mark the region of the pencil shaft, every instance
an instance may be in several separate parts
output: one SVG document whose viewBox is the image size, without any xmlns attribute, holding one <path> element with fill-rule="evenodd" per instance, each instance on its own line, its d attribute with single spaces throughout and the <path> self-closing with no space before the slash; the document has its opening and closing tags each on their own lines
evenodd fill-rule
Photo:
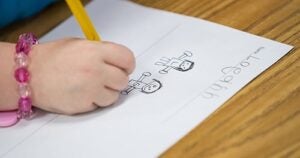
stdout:
<svg viewBox="0 0 300 158">
<path fill-rule="evenodd" d="M 96 31 L 96 30 L 93 25 L 84 8 L 80 0 L 66 0 L 67 3 L 77 21 L 81 27 L 81 28 L 85 35 L 87 39 L 92 40 L 99 41 L 101 40 Z"/>
</svg>

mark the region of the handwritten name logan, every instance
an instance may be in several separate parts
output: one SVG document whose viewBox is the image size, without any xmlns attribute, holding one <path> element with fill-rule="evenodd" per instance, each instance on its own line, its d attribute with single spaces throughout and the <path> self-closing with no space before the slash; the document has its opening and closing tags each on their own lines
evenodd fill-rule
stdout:
<svg viewBox="0 0 300 158">
<path fill-rule="evenodd" d="M 260 59 L 258 56 L 258 54 L 266 47 L 259 47 L 259 48 L 242 60 L 237 64 L 234 66 L 228 66 L 221 69 L 222 75 L 223 76 L 218 79 L 208 87 L 201 93 L 201 96 L 206 99 L 210 99 L 215 98 L 220 96 L 222 92 L 223 92 L 230 88 L 235 78 L 236 78 L 248 67 L 252 65 L 256 62 L 260 60 Z"/>
</svg>

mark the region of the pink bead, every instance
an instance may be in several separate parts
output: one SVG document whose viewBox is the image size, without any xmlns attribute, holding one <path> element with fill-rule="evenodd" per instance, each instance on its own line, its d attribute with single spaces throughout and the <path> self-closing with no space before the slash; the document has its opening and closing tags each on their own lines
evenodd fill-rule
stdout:
<svg viewBox="0 0 300 158">
<path fill-rule="evenodd" d="M 20 98 L 18 104 L 19 102 L 19 105 L 18 118 L 22 118 L 29 119 L 32 114 L 32 102 L 30 98 Z"/>
<path fill-rule="evenodd" d="M 31 48 L 31 44 L 30 46 L 25 40 L 21 39 L 20 39 L 16 45 L 16 52 L 17 54 L 22 53 L 28 54 Z"/>
<path fill-rule="evenodd" d="M 19 119 L 22 118 L 29 119 L 33 113 L 32 108 L 32 101 L 30 97 L 31 93 L 31 90 L 28 84 L 30 78 L 30 74 L 27 68 L 28 64 L 29 64 L 28 55 L 33 45 L 38 44 L 37 38 L 31 33 L 26 33 L 21 35 L 20 34 L 18 41 L 16 45 L 16 53 L 15 60 L 17 67 L 14 74 L 15 78 L 19 83 L 19 87 L 18 87 L 20 98 L 18 102 L 19 108 L 18 112 L 17 113 Z"/>
<path fill-rule="evenodd" d="M 19 36 L 19 40 L 22 39 L 23 39 L 29 43 L 27 44 L 33 45 L 38 44 L 38 42 L 36 36 L 32 33 L 26 33 L 24 34 L 23 34 Z"/>
<path fill-rule="evenodd" d="M 27 56 L 30 51 L 32 46 L 33 45 L 38 43 L 38 42 L 36 37 L 31 33 L 28 33 L 20 35 L 18 41 L 16 45 L 16 52 L 17 54 L 21 53 L 25 53 Z"/>
<path fill-rule="evenodd" d="M 19 110 L 25 112 L 31 111 L 32 103 L 31 99 L 29 98 L 20 98 L 18 103 L 19 105 Z"/>
<path fill-rule="evenodd" d="M 28 66 L 28 59 L 27 55 L 26 55 L 23 53 L 17 53 L 15 57 L 15 60 L 17 67 L 24 67 Z"/>
<path fill-rule="evenodd" d="M 20 83 L 22 84 L 19 84 L 19 94 L 21 98 L 26 98 L 30 96 L 31 94 L 30 88 L 28 84 L 24 83 Z"/>
<path fill-rule="evenodd" d="M 15 72 L 15 78 L 18 82 L 23 83 L 27 82 L 29 81 L 29 77 L 30 75 L 27 69 L 23 67 L 16 69 Z"/>
</svg>

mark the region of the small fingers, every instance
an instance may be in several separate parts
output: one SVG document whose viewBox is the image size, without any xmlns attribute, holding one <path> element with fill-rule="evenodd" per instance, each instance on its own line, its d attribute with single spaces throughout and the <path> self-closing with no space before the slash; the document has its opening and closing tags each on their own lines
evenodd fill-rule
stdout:
<svg viewBox="0 0 300 158">
<path fill-rule="evenodd" d="M 126 73 L 120 69 L 114 66 L 110 65 L 105 65 L 105 73 L 103 77 L 105 77 L 104 84 L 107 87 L 114 90 L 119 91 L 123 90 L 127 86 L 129 78 L 127 74 L 128 73 Z"/>
<path fill-rule="evenodd" d="M 119 91 L 114 90 L 106 87 L 102 87 L 105 88 L 101 90 L 99 94 L 99 95 L 100 96 L 95 99 L 94 104 L 100 107 L 105 107 L 111 105 L 116 102 L 119 97 Z"/>
<path fill-rule="evenodd" d="M 104 61 L 109 64 L 116 66 L 120 68 L 129 74 L 131 74 L 133 71 L 135 67 L 135 59 L 133 54 L 127 47 L 109 42 L 102 42 L 103 46 L 104 44 L 104 49 L 106 49 L 103 54 L 104 56 Z"/>
</svg>

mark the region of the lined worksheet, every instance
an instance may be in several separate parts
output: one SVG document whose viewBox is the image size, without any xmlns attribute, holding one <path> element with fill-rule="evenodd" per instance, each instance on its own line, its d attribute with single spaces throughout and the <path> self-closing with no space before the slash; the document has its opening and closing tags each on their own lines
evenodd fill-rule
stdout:
<svg viewBox="0 0 300 158">
<path fill-rule="evenodd" d="M 96 0 L 87 5 L 87 9 L 98 31 L 104 40 L 120 43 L 127 46 L 135 53 L 137 64 L 135 72 L 131 75 L 127 88 L 121 92 L 119 101 L 113 106 L 90 113 L 72 117 L 42 112 L 38 112 L 37 117 L 30 121 L 22 121 L 18 124 L 10 128 L 0 129 L 0 158 L 6 158 L 31 157 L 29 158 L 66 157 L 79 158 L 83 157 L 96 158 L 100 157 L 109 158 L 129 157 L 134 158 L 156 157 L 173 145 L 248 83 L 291 50 L 292 46 L 287 45 L 230 28 L 225 26 L 194 18 L 140 6 L 131 2 L 114 0 Z M 74 18 L 70 18 L 41 39 L 44 42 L 70 36 L 84 37 Z"/>
</svg>

